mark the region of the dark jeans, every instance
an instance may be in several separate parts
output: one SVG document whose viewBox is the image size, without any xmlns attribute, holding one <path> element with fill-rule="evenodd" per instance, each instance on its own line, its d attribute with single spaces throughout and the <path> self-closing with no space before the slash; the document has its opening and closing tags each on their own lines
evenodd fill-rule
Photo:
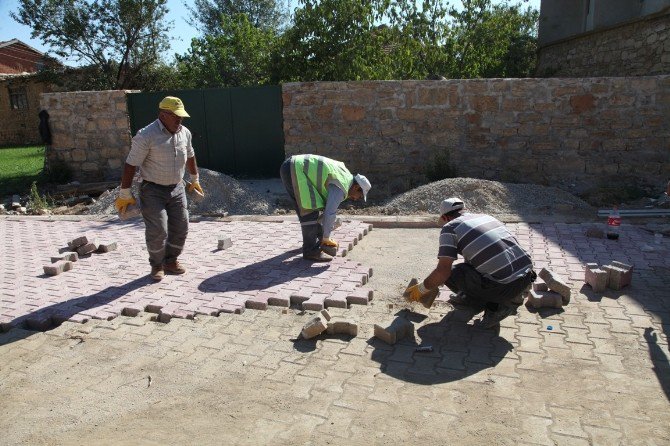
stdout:
<svg viewBox="0 0 670 446">
<path fill-rule="evenodd" d="M 145 238 L 151 266 L 159 266 L 165 263 L 173 263 L 182 252 L 188 232 L 188 218 L 187 201 L 183 182 L 176 185 L 165 186 L 146 181 L 141 184 L 140 193 L 141 209 L 145 224 Z"/>
<path fill-rule="evenodd" d="M 452 267 L 452 272 L 450 277 L 444 284 L 456 293 L 462 290 L 470 301 L 485 305 L 489 307 L 496 307 L 500 304 L 511 305 L 520 305 L 521 299 L 517 302 L 516 298 L 536 279 L 536 273 L 531 269 L 525 276 L 507 284 L 498 283 L 484 277 L 472 266 L 466 263 L 462 263 Z M 513 298 L 516 302 L 511 302 Z"/>
<path fill-rule="evenodd" d="M 319 210 L 301 216 L 295 195 L 293 185 L 293 181 L 291 175 L 290 160 L 287 159 L 280 167 L 280 175 L 284 186 L 294 206 L 294 209 L 300 221 L 303 241 L 302 248 L 303 255 L 317 254 L 320 250 L 320 243 L 323 236 L 323 226 L 318 222 L 319 214 Z"/>
</svg>

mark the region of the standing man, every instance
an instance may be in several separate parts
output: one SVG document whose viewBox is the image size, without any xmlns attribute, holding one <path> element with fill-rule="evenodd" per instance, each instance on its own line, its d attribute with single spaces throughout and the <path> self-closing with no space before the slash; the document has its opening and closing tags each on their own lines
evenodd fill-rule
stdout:
<svg viewBox="0 0 670 446">
<path fill-rule="evenodd" d="M 303 241 L 302 249 L 304 258 L 316 262 L 330 262 L 337 252 L 338 243 L 330 238 L 336 219 L 337 210 L 341 202 L 348 198 L 356 201 L 361 199 L 366 200 L 367 194 L 372 186 L 366 177 L 360 174 L 352 175 L 342 162 L 316 155 L 296 155 L 289 158 L 281 165 L 280 175 L 285 188 L 293 203 L 301 225 Z M 318 217 L 323 209 L 322 218 Z"/>
<path fill-rule="evenodd" d="M 440 233 L 438 259 L 438 265 L 423 282 L 407 288 L 406 293 L 409 301 L 417 301 L 431 290 L 444 283 L 457 294 L 450 301 L 455 304 L 468 306 L 477 313 L 485 311 L 480 324 L 485 328 L 493 328 L 502 320 L 508 316 L 516 313 L 516 309 L 523 303 L 523 294 L 535 279 L 531 258 L 501 222 L 489 215 L 464 213 L 464 202 L 458 198 L 450 198 L 443 201 L 440 208 L 441 221 L 445 223 Z M 463 256 L 465 263 L 452 266 L 459 253 Z"/>
<path fill-rule="evenodd" d="M 159 103 L 158 119 L 139 131 L 132 140 L 131 149 L 124 166 L 120 192 L 114 204 L 119 212 L 125 212 L 127 206 L 136 202 L 131 192 L 131 183 L 136 170 L 139 166 L 143 181 L 140 187 L 141 209 L 146 228 L 145 235 L 151 270 L 151 278 L 157 281 L 163 280 L 165 272 L 173 274 L 183 274 L 186 270 L 177 260 L 183 249 L 188 231 L 188 219 L 187 202 L 183 178 L 187 165 L 191 180 L 189 191 L 196 190 L 203 193 L 199 180 L 191 133 L 182 123 L 183 118 L 189 117 L 180 98 L 167 96 Z"/>
</svg>

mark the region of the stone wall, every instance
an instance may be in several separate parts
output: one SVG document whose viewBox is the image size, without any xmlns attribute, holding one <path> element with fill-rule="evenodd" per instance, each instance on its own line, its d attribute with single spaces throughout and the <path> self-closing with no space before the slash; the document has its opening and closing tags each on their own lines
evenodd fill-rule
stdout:
<svg viewBox="0 0 670 446">
<path fill-rule="evenodd" d="M 123 163 L 130 149 L 131 136 L 126 98 L 127 91 L 101 91 L 54 93 L 41 95 L 41 107 L 49 113 L 53 145 L 47 149 L 48 163 L 63 162 L 71 168 L 74 179 L 81 181 L 102 181 L 120 179 Z"/>
<path fill-rule="evenodd" d="M 42 144 L 38 127 L 40 122 L 38 115 L 40 109 L 40 93 L 52 91 L 51 86 L 38 81 L 32 76 L 11 76 L 0 80 L 0 147 L 13 145 L 17 146 Z M 25 88 L 28 108 L 22 109 L 12 109 L 10 105 L 10 88 L 18 88 Z"/>
<path fill-rule="evenodd" d="M 542 47 L 539 51 L 538 66 L 536 72 L 538 76 L 555 77 L 616 76 L 640 76 L 664 74 L 670 74 L 670 8 L 662 12 L 609 28 L 592 31 Z"/>
<path fill-rule="evenodd" d="M 283 85 L 285 146 L 286 154 L 313 153 L 335 158 L 345 162 L 353 172 L 363 173 L 371 178 L 375 197 L 383 197 L 407 190 L 428 181 L 426 174 L 432 169 L 441 172 L 455 171 L 455 175 L 518 182 L 531 182 L 559 186 L 579 193 L 612 180 L 616 184 L 633 181 L 656 185 L 662 190 L 670 175 L 670 76 L 628 78 L 536 79 L 495 79 L 473 80 L 292 83 Z"/>
</svg>

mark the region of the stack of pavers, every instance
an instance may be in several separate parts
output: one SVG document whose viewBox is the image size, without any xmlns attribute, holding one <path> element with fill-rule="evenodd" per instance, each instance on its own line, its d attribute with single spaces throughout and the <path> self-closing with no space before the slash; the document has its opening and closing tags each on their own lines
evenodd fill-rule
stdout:
<svg viewBox="0 0 670 446">
<path fill-rule="evenodd" d="M 615 290 L 619 290 L 631 284 L 632 278 L 633 266 L 617 261 L 612 261 L 609 265 L 605 265 L 601 268 L 597 263 L 588 263 L 585 269 L 585 277 L 584 282 L 592 287 L 594 292 L 603 292 L 607 288 Z"/>
<path fill-rule="evenodd" d="M 536 309 L 548 307 L 551 308 L 561 308 L 570 302 L 571 292 L 570 285 L 555 274 L 544 267 L 538 275 L 544 282 L 535 282 L 528 294 L 527 306 L 528 305 Z"/>
<path fill-rule="evenodd" d="M 341 317 L 333 317 L 327 310 L 323 309 L 303 327 L 301 334 L 304 339 L 310 339 L 324 332 L 330 335 L 336 335 L 340 334 L 347 335 L 354 337 L 358 336 L 358 324 L 353 320 Z"/>
<path fill-rule="evenodd" d="M 80 257 L 88 256 L 93 253 L 104 253 L 117 250 L 117 242 L 104 242 L 98 244 L 85 235 L 74 239 L 67 244 L 67 248 L 59 249 L 59 256 L 51 256 L 51 265 L 44 265 L 43 269 L 46 275 L 53 276 L 71 270 L 74 262 L 78 261 Z"/>
</svg>

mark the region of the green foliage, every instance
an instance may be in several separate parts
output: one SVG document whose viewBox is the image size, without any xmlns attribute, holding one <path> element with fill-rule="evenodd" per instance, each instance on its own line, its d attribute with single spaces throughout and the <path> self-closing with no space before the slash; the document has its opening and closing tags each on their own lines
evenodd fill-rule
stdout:
<svg viewBox="0 0 670 446">
<path fill-rule="evenodd" d="M 39 213 L 52 207 L 53 207 L 53 200 L 45 195 L 41 195 L 37 187 L 37 183 L 33 181 L 31 186 L 30 191 L 27 207 L 28 210 L 34 213 Z"/>
<path fill-rule="evenodd" d="M 433 163 L 427 166 L 425 174 L 430 182 L 438 181 L 447 178 L 453 178 L 457 176 L 456 170 L 451 166 L 448 154 L 442 153 L 437 153 L 434 158 Z"/>
<path fill-rule="evenodd" d="M 167 0 L 19 0 L 19 10 L 11 15 L 17 22 L 32 28 L 32 37 L 37 37 L 57 55 L 63 58 L 73 58 L 90 66 L 93 76 L 88 78 L 90 82 L 97 78 L 97 83 L 105 88 L 123 89 L 135 87 L 139 74 L 160 62 L 160 55 L 167 47 L 168 41 L 167 34 L 169 27 L 164 20 Z"/>
<path fill-rule="evenodd" d="M 32 182 L 41 180 L 41 174 L 44 164 L 44 147 L 28 146 L 30 147 L 10 148 L 0 148 L 0 197 L 16 194 L 21 195 L 27 192 Z"/>
<path fill-rule="evenodd" d="M 246 86 L 270 83 L 272 57 L 277 36 L 273 30 L 257 28 L 249 20 L 245 13 L 230 17 L 224 15 L 221 20 L 221 27 L 223 31 L 217 36 L 210 35 L 203 38 L 192 40 L 191 47 L 186 55 L 177 57 L 177 69 L 180 84 L 182 88 L 201 88 L 225 86 Z"/>
<path fill-rule="evenodd" d="M 287 12 L 281 3 L 276 0 L 195 0 L 193 7 L 187 6 L 191 14 L 189 23 L 201 32 L 203 36 L 218 36 L 227 32 L 226 26 L 222 26 L 222 19 L 229 19 L 244 14 L 252 26 L 261 30 L 278 32 L 286 20 Z"/>
</svg>

